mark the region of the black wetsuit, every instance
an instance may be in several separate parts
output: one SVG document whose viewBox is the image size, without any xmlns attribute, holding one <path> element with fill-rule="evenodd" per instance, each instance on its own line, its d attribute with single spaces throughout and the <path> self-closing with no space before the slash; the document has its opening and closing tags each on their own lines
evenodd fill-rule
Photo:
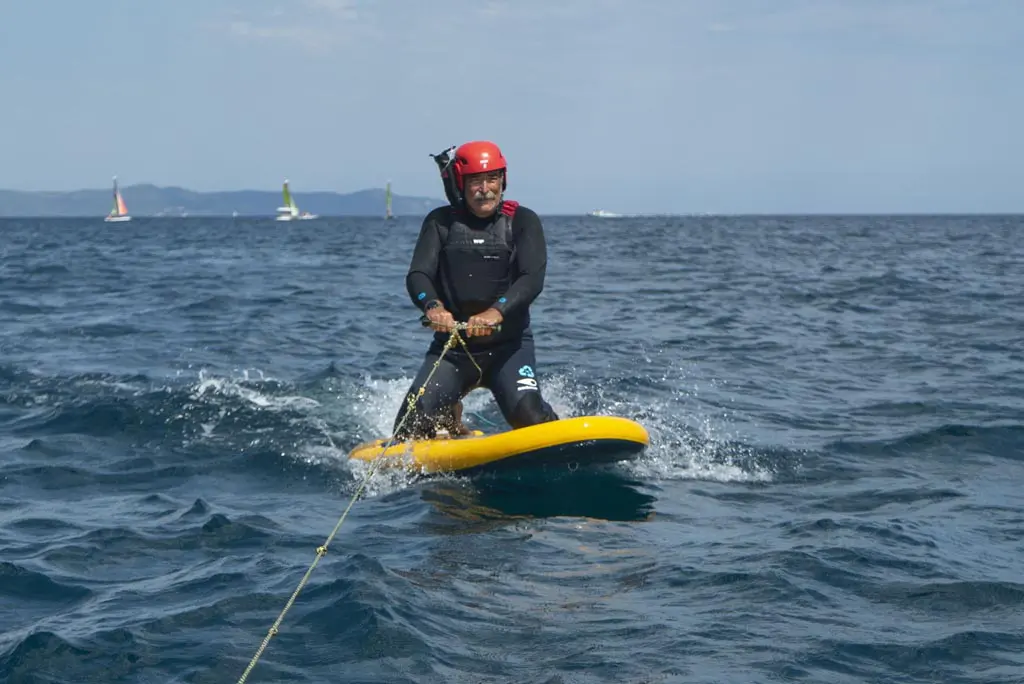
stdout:
<svg viewBox="0 0 1024 684">
<path fill-rule="evenodd" d="M 406 280 L 407 289 L 413 303 L 422 310 L 433 300 L 439 301 L 459 322 L 493 307 L 502 313 L 501 330 L 488 336 L 465 338 L 470 355 L 457 343 L 445 356 L 400 432 L 395 435 L 400 439 L 434 437 L 438 428 L 445 428 L 454 434 L 456 427 L 452 410 L 456 403 L 471 390 L 481 386 L 490 389 L 506 421 L 514 428 L 559 419 L 541 395 L 528 307 L 543 289 L 547 260 L 546 245 L 541 222 L 535 211 L 517 205 L 512 219 L 501 211 L 485 220 L 445 205 L 434 210 L 424 219 Z M 409 392 L 415 393 L 425 382 L 449 337 L 449 333 L 436 332 Z M 403 400 L 395 420 L 396 431 L 408 408 L 408 394 Z"/>
</svg>

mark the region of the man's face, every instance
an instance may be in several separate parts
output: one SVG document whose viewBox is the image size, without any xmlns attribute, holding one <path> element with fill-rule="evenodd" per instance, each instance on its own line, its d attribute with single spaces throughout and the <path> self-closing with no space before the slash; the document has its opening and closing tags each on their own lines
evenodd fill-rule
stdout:
<svg viewBox="0 0 1024 684">
<path fill-rule="evenodd" d="M 469 175 L 465 177 L 464 193 L 467 205 L 471 212 L 481 217 L 489 216 L 495 212 L 501 199 L 503 172 L 499 170 Z"/>
</svg>

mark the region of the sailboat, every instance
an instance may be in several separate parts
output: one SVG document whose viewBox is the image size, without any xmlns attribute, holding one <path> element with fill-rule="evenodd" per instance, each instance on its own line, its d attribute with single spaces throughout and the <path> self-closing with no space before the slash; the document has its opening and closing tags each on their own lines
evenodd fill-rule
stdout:
<svg viewBox="0 0 1024 684">
<path fill-rule="evenodd" d="M 107 222 L 123 222 L 130 221 L 131 217 L 128 212 L 126 205 L 119 191 L 116 176 L 113 179 L 113 206 L 110 213 L 103 220 Z"/>
<path fill-rule="evenodd" d="M 394 218 L 392 211 L 392 202 L 391 183 L 389 180 L 386 185 L 386 211 L 385 220 L 393 220 Z"/>
<path fill-rule="evenodd" d="M 286 178 L 283 184 L 283 206 L 277 208 L 277 212 L 276 221 L 306 220 L 318 218 L 317 215 L 306 212 L 300 212 L 289 190 L 289 182 Z"/>
</svg>

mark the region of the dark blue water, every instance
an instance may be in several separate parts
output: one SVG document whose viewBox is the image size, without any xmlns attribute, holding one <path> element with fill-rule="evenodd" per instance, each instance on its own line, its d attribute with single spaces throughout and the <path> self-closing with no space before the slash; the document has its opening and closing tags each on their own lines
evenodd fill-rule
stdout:
<svg viewBox="0 0 1024 684">
<path fill-rule="evenodd" d="M 640 461 L 595 470 L 482 478 L 375 475 L 248 677 L 250 682 L 1009 682 L 1024 681 L 1024 224 L 1019 218 L 547 218 L 550 278 L 534 309 L 539 359 L 550 401 L 564 415 L 604 413 L 628 416 L 648 426 L 654 444 Z M 418 221 L 328 220 L 285 225 L 268 221 L 138 219 L 120 226 L 94 221 L 2 220 L 0 383 L 0 682 L 237 682 L 367 471 L 345 461 L 348 448 L 385 434 L 428 341 L 403 288 Z M 488 394 L 469 397 L 467 423 L 488 431 L 505 427 Z"/>
</svg>

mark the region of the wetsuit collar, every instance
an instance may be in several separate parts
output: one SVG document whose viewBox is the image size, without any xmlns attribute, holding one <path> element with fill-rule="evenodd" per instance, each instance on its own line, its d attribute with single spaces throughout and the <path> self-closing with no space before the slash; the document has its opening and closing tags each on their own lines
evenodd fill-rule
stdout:
<svg viewBox="0 0 1024 684">
<path fill-rule="evenodd" d="M 482 227 L 491 224 L 501 212 L 500 211 L 501 205 L 499 204 L 498 208 L 486 217 L 481 217 L 470 211 L 467 206 L 460 209 L 458 218 L 471 227 Z"/>
</svg>

